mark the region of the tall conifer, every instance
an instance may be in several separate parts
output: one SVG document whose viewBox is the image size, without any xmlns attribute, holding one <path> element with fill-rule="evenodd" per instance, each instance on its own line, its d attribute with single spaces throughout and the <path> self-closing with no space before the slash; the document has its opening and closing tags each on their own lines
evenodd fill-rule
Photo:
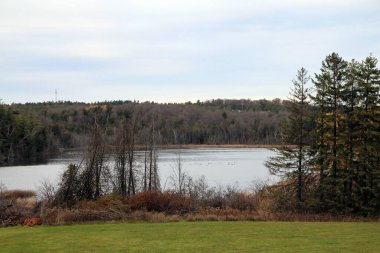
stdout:
<svg viewBox="0 0 380 253">
<path fill-rule="evenodd" d="M 310 126 L 310 119 L 308 115 L 309 104 L 307 83 L 310 79 L 307 74 L 307 71 L 302 67 L 298 72 L 295 80 L 293 80 L 293 87 L 289 99 L 291 102 L 287 109 L 290 114 L 288 120 L 284 122 L 281 129 L 281 133 L 283 138 L 283 147 L 274 150 L 278 154 L 274 157 L 272 157 L 266 161 L 266 165 L 272 174 L 280 175 L 294 182 L 294 185 L 296 193 L 296 199 L 297 207 L 301 209 L 301 205 L 304 200 L 303 194 L 306 183 L 305 180 L 309 171 L 308 167 L 309 157 L 307 146 L 308 145 Z"/>
<path fill-rule="evenodd" d="M 318 152 L 324 152 L 317 154 L 323 163 L 323 182 L 323 186 L 319 187 L 323 190 L 324 201 L 328 204 L 329 208 L 337 208 L 337 205 L 340 201 L 338 197 L 341 196 L 340 192 L 342 183 L 339 176 L 342 161 L 341 158 L 343 151 L 339 128 L 342 122 L 342 98 L 343 88 L 346 80 L 347 62 L 342 59 L 337 53 L 329 54 L 322 63 L 321 73 L 315 75 L 315 79 L 313 79 L 316 88 L 317 98 L 313 101 L 318 105 L 323 105 L 323 109 L 318 116 L 323 118 L 323 123 L 319 131 L 323 133 L 323 139 L 317 145 L 321 145 L 321 147 L 317 147 Z"/>
<path fill-rule="evenodd" d="M 380 72 L 377 66 L 377 59 L 372 56 L 368 56 L 360 65 L 359 78 L 358 86 L 360 102 L 360 114 L 359 118 L 360 126 L 359 159 L 358 157 L 359 169 L 359 184 L 361 188 L 361 194 L 360 198 L 362 207 L 365 208 L 363 212 L 372 212 L 379 206 L 380 170 L 379 157 L 380 127 L 379 94 L 380 76 Z"/>
</svg>

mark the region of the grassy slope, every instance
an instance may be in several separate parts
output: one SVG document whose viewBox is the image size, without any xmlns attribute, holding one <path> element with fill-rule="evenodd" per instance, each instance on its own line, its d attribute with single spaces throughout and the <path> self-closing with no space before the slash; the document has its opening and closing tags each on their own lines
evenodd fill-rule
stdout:
<svg viewBox="0 0 380 253">
<path fill-rule="evenodd" d="M 17 227 L 0 229 L 0 252 L 148 252 L 279 252 L 283 253 L 290 252 L 375 252 L 380 252 L 380 223 L 322 223 L 248 222 L 182 222 L 178 223 L 163 223 L 105 224 L 40 227 L 31 228 L 27 227 Z"/>
</svg>

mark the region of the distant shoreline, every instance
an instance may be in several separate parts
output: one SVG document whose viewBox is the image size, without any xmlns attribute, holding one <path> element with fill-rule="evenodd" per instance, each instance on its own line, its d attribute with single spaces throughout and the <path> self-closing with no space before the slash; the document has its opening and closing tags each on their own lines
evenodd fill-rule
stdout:
<svg viewBox="0 0 380 253">
<path fill-rule="evenodd" d="M 183 149 L 202 148 L 269 148 L 277 148 L 281 146 L 282 145 L 266 144 L 181 144 L 183 145 L 175 144 L 169 144 L 165 145 L 158 145 L 157 148 L 164 149 L 177 149 L 181 148 Z"/>
<path fill-rule="evenodd" d="M 282 147 L 281 146 L 280 144 L 180 144 L 166 144 L 164 145 L 156 145 L 156 148 L 161 149 L 192 149 L 213 148 L 262 148 L 269 149 Z M 86 148 L 84 147 L 79 147 L 81 148 L 76 148 L 60 149 L 59 153 L 61 153 L 67 151 L 78 151 L 83 150 Z M 136 150 L 145 150 L 145 146 L 143 145 L 136 145 Z"/>
</svg>

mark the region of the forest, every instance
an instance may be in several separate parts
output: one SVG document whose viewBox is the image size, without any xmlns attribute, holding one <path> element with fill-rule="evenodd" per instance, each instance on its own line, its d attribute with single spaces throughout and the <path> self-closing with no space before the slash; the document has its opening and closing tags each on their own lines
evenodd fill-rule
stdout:
<svg viewBox="0 0 380 253">
<path fill-rule="evenodd" d="M 310 78 L 304 68 L 299 70 L 291 91 L 291 105 L 288 110 L 290 114 L 282 126 L 280 131 L 283 138 L 283 144 L 281 148 L 274 149 L 278 154 L 267 161 L 266 165 L 273 174 L 282 175 L 284 179 L 282 190 L 279 195 L 283 201 L 279 209 L 347 214 L 358 214 L 362 215 L 379 214 L 380 210 L 380 99 L 379 91 L 380 81 L 380 72 L 377 66 L 378 60 L 371 55 L 360 62 L 354 60 L 347 62 L 336 53 L 332 53 L 326 57 L 322 64 L 320 73 L 316 73 L 311 80 L 314 86 L 309 86 Z M 308 111 L 309 104 L 313 104 L 313 111 Z"/>
<path fill-rule="evenodd" d="M 22 114 L 10 106 L 4 105 L 0 103 L 0 166 L 18 163 L 31 162 L 35 162 L 43 160 L 47 157 L 48 153 L 47 146 L 47 129 L 38 118 L 30 114 Z"/>
<path fill-rule="evenodd" d="M 157 143 L 161 145 L 176 144 L 279 144 L 280 140 L 278 132 L 280 122 L 288 114 L 285 108 L 286 102 L 279 99 L 270 100 L 251 100 L 247 99 L 231 100 L 216 99 L 214 100 L 194 103 L 162 104 L 151 102 L 125 101 L 118 101 L 100 102 L 91 104 L 75 102 L 53 102 L 0 105 L 0 120 L 2 128 L 0 133 L 1 163 L 6 164 L 39 161 L 63 149 L 76 148 L 82 148 L 88 144 L 94 120 L 102 129 L 107 129 L 106 134 L 110 146 L 112 146 L 118 129 L 124 120 L 132 117 L 136 123 L 136 143 L 144 146 L 146 133 L 153 123 L 158 136 Z"/>
</svg>

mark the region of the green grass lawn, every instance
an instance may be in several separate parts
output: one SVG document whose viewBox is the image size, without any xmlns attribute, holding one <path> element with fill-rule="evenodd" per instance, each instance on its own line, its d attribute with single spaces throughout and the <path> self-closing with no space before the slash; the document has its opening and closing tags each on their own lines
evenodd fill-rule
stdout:
<svg viewBox="0 0 380 253">
<path fill-rule="evenodd" d="M 336 222 L 328 223 L 279 222 L 181 222 L 177 223 L 136 223 L 69 225 L 65 226 L 17 227 L 0 229 L 0 252 L 134 252 L 264 252 L 279 252 L 283 253 L 292 252 L 326 252 L 330 253 L 337 252 L 380 252 L 380 223 L 373 222 L 369 223 L 340 223 Z"/>
</svg>

